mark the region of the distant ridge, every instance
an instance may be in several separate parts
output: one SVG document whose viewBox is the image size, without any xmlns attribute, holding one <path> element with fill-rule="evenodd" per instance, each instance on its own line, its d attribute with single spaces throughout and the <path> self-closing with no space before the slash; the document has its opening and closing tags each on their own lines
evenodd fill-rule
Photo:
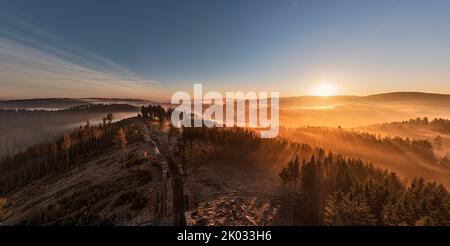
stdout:
<svg viewBox="0 0 450 246">
<path fill-rule="evenodd" d="M 41 98 L 37 99 L 24 99 L 4 100 L 0 100 L 0 109 L 53 109 L 57 110 L 62 109 L 66 109 L 72 107 L 90 104 L 129 104 L 134 106 L 138 106 L 152 104 L 159 104 L 156 102 L 139 99 L 131 99 L 109 98 Z"/>
<path fill-rule="evenodd" d="M 446 102 L 450 102 L 450 94 L 425 93 L 423 92 L 391 92 L 387 93 L 374 94 L 365 96 L 347 95 L 338 95 L 325 97 L 321 96 L 312 96 L 308 95 L 302 96 L 280 97 L 280 102 L 288 103 L 303 102 L 311 103 L 336 102 L 386 102 L 393 101 L 391 102 L 408 101 L 432 101 L 434 102 L 439 101 Z"/>
<path fill-rule="evenodd" d="M 45 99 L 24 99 L 10 100 L 0 101 L 0 108 L 5 109 L 41 109 L 39 108 L 46 109 L 61 109 L 87 104 L 85 101 L 79 99 L 67 98 L 49 98 Z"/>
<path fill-rule="evenodd" d="M 433 100 L 450 99 L 450 95 L 448 94 L 427 93 L 421 92 L 390 92 L 392 93 L 387 93 L 375 94 L 367 96 L 365 96 L 365 98 L 370 99 L 382 99 L 401 100 L 428 100 Z"/>
<path fill-rule="evenodd" d="M 300 101 L 305 102 L 315 102 L 320 103 L 325 101 L 332 102 L 330 101 L 359 102 L 375 102 L 424 101 L 430 101 L 435 102 L 440 101 L 444 103 L 450 103 L 450 94 L 427 93 L 423 92 L 389 92 L 364 96 L 346 95 L 340 95 L 324 97 L 320 96 L 300 96 L 280 97 L 281 103 L 295 103 Z M 37 108 L 48 108 L 61 109 L 88 104 L 97 104 L 102 103 L 107 104 L 111 103 L 124 104 L 130 104 L 136 106 L 152 104 L 159 104 L 164 105 L 168 103 L 141 99 L 127 98 L 100 98 L 92 97 L 90 98 L 48 98 L 26 99 L 15 99 L 11 100 L 5 99 L 0 99 L 0 109 L 21 109 L 28 108 L 32 109 Z"/>
<path fill-rule="evenodd" d="M 12 103 L 31 102 L 40 102 L 44 101 L 48 102 L 53 101 L 62 101 L 60 102 L 67 101 L 82 101 L 81 99 L 71 98 L 32 98 L 28 99 L 0 99 L 0 101 L 5 102 Z"/>
</svg>

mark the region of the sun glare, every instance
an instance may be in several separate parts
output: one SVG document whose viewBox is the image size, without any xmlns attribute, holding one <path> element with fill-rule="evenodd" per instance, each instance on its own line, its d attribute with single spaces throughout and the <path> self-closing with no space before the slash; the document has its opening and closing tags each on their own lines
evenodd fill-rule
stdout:
<svg viewBox="0 0 450 246">
<path fill-rule="evenodd" d="M 327 82 L 325 82 L 318 85 L 314 88 L 312 89 L 311 94 L 313 96 L 324 96 L 322 97 L 332 96 L 336 95 L 338 92 L 338 88 L 334 84 Z"/>
</svg>

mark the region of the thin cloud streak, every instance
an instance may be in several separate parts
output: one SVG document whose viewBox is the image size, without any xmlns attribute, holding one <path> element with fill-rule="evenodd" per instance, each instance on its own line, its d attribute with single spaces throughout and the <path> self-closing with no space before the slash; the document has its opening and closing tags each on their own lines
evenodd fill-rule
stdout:
<svg viewBox="0 0 450 246">
<path fill-rule="evenodd" d="M 109 60 L 82 50 L 74 46 L 52 34 L 38 28 L 11 13 L 0 10 L 1 14 L 0 21 L 0 98 L 47 97 L 137 97 L 142 98 L 161 97 L 162 92 L 156 88 L 158 82 L 139 78 L 136 74 L 121 66 Z"/>
</svg>

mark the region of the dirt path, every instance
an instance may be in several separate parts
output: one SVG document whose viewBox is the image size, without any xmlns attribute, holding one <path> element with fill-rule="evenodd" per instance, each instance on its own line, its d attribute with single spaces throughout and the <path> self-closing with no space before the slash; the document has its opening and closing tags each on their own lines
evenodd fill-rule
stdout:
<svg viewBox="0 0 450 246">
<path fill-rule="evenodd" d="M 168 182 L 172 181 L 171 186 L 172 188 L 166 192 L 172 192 L 172 194 L 168 194 L 166 195 L 172 197 L 171 202 L 173 202 L 173 206 L 167 205 L 166 206 L 168 209 L 173 208 L 173 213 L 169 213 L 174 215 L 174 221 L 175 225 L 180 226 L 186 226 L 185 211 L 185 206 L 183 186 L 183 178 L 178 166 L 175 162 L 171 156 L 171 154 L 168 150 L 168 143 L 162 143 L 159 141 L 153 141 L 151 138 L 150 131 L 147 126 L 143 123 L 143 137 L 145 141 L 152 145 L 151 147 L 161 156 L 163 162 L 165 161 L 168 165 L 169 169 L 169 173 L 168 173 L 171 178 L 168 179 Z"/>
<path fill-rule="evenodd" d="M 169 164 L 170 169 L 173 176 L 173 184 L 174 189 L 173 189 L 175 201 L 174 200 L 175 205 L 174 208 L 175 218 L 175 222 L 177 226 L 186 226 L 185 211 L 185 206 L 183 186 L 183 181 L 182 176 L 177 166 L 169 154 L 168 155 L 167 153 L 166 158 Z"/>
</svg>

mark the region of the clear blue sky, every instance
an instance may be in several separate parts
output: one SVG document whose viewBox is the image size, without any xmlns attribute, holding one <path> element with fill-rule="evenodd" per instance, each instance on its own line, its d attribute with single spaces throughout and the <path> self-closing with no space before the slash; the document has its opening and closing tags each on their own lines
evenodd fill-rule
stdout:
<svg viewBox="0 0 450 246">
<path fill-rule="evenodd" d="M 206 90 L 232 91 L 241 90 L 277 90 L 284 96 L 303 95 L 325 80 L 339 88 L 339 93 L 361 95 L 392 91 L 421 91 L 450 93 L 450 1 L 438 0 L 429 1 L 401 0 L 372 1 L 360 0 L 351 1 L 337 0 L 322 1 L 208 0 L 165 0 L 161 1 L 141 0 L 120 1 L 116 0 L 1 0 L 0 9 L 0 97 L 55 97 L 116 96 L 123 97 L 168 98 L 175 90 L 191 90 L 194 82 L 203 82 Z"/>
</svg>

